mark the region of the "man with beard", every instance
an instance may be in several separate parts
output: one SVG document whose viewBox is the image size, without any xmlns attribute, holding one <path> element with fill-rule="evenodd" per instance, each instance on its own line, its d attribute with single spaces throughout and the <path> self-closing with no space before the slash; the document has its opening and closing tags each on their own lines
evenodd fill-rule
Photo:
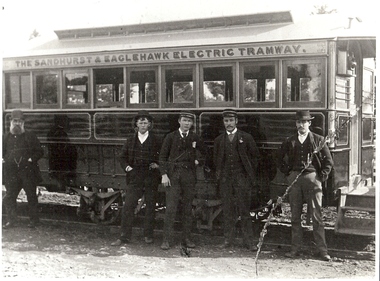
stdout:
<svg viewBox="0 0 380 281">
<path fill-rule="evenodd" d="M 7 215 L 7 221 L 3 226 L 4 230 L 15 226 L 17 222 L 17 197 L 22 188 L 27 196 L 30 220 L 29 227 L 34 228 L 39 223 L 38 210 L 37 211 L 38 200 L 36 192 L 38 183 L 42 181 L 39 167 L 37 162 L 43 155 L 43 150 L 37 137 L 31 132 L 25 131 L 24 126 L 24 119 L 23 112 L 16 109 L 11 113 L 10 132 L 3 137 L 3 180 L 6 190 L 6 194 L 3 200 Z"/>
<path fill-rule="evenodd" d="M 243 236 L 243 243 L 246 248 L 251 251 L 256 251 L 257 249 L 253 242 L 253 236 L 252 221 L 250 213 L 252 187 L 255 183 L 259 156 L 259 152 L 252 136 L 244 131 L 237 129 L 238 117 L 236 111 L 229 109 L 223 110 L 223 121 L 226 131 L 217 137 L 214 142 L 214 162 L 216 170 L 216 177 L 218 181 L 223 205 L 224 231 L 225 241 L 221 248 L 227 248 L 232 246 L 235 233 L 235 225 L 239 215 L 241 218 L 241 224 Z"/>
<path fill-rule="evenodd" d="M 284 141 L 278 151 L 278 167 L 287 177 L 289 184 L 293 184 L 289 191 L 289 201 L 291 210 L 292 238 L 292 250 L 284 255 L 290 258 L 295 258 L 300 255 L 302 243 L 302 235 L 301 216 L 304 202 L 307 202 L 308 207 L 312 213 L 312 219 L 314 240 L 321 259 L 328 262 L 332 258 L 328 255 L 323 220 L 321 212 L 322 204 L 322 182 L 326 181 L 333 165 L 333 161 L 329 149 L 324 142 L 324 137 L 310 131 L 311 120 L 315 118 L 311 116 L 308 110 L 296 111 L 295 124 L 298 132 Z M 319 153 L 312 154 L 322 144 L 322 148 Z"/>
</svg>

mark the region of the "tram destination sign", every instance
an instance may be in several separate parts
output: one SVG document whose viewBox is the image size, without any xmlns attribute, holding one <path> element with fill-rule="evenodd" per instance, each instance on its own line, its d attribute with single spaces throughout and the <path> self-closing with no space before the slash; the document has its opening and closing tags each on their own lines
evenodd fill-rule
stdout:
<svg viewBox="0 0 380 281">
<path fill-rule="evenodd" d="M 57 68 L 61 68 L 84 66 L 114 65 L 137 64 L 186 61 L 197 61 L 220 60 L 269 57 L 288 56 L 300 56 L 320 54 L 327 54 L 327 42 L 318 41 L 317 42 L 274 44 L 250 44 L 235 46 L 218 46 L 203 48 L 180 48 L 176 49 L 170 48 L 155 50 L 129 50 L 123 51 L 82 54 L 62 55 L 54 55 L 19 58 L 4 58 L 3 65 L 3 70 L 30 69 Z"/>
</svg>

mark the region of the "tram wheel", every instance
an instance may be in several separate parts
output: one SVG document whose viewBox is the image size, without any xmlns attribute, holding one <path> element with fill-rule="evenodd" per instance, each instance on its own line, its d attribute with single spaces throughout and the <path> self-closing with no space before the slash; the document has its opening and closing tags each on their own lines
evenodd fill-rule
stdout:
<svg viewBox="0 0 380 281">
<path fill-rule="evenodd" d="M 101 211 L 106 203 L 107 203 L 105 199 L 95 201 L 95 211 L 91 213 L 90 217 L 92 221 L 98 224 L 102 224 L 107 225 L 112 224 L 119 220 L 121 216 L 121 212 L 123 207 L 123 202 L 121 194 L 120 196 L 119 196 L 115 199 L 107 209 L 103 211 L 103 215 L 102 216 Z"/>
</svg>

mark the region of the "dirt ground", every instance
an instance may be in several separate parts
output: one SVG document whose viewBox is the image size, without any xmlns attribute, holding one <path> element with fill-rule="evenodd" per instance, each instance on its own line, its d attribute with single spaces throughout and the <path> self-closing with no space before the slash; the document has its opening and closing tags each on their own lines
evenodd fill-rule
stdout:
<svg viewBox="0 0 380 281">
<path fill-rule="evenodd" d="M 211 279 L 229 278 L 238 279 L 254 278 L 267 279 L 362 279 L 378 280 L 378 263 L 375 259 L 374 241 L 366 238 L 350 237 L 335 237 L 332 230 L 326 230 L 330 253 L 333 258 L 332 262 L 323 262 L 313 255 L 312 243 L 306 243 L 312 237 L 310 229 L 305 227 L 305 248 L 302 256 L 296 260 L 284 257 L 285 252 L 290 250 L 289 246 L 290 230 L 288 226 L 270 225 L 259 256 L 241 247 L 241 239 L 237 237 L 235 246 L 228 250 L 217 247 L 223 240 L 221 236 L 206 232 L 200 234 L 194 233 L 194 240 L 197 247 L 191 250 L 188 256 L 184 254 L 178 240 L 169 251 L 161 251 L 162 230 L 156 229 L 154 244 L 147 245 L 143 240 L 142 229 L 138 226 L 133 229 L 133 237 L 131 243 L 121 247 L 113 247 L 109 244 L 118 237 L 119 230 L 117 225 L 109 226 L 75 222 L 67 223 L 46 219 L 42 219 L 42 225 L 35 229 L 28 229 L 26 219 L 21 219 L 18 227 L 2 231 L 2 277 L 22 279 L 31 278 L 62 278 L 77 279 L 90 278 L 95 279 L 140 278 L 159 279 L 166 278 Z M 256 231 L 257 239 L 260 232 L 260 225 Z M 62 201 L 67 197 L 60 196 Z"/>
</svg>

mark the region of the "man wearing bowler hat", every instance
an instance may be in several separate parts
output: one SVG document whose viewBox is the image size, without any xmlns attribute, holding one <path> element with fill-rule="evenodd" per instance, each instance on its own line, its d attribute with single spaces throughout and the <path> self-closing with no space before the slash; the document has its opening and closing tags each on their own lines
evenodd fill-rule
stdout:
<svg viewBox="0 0 380 281">
<path fill-rule="evenodd" d="M 195 246 L 190 237 L 192 225 L 192 203 L 196 193 L 195 187 L 196 181 L 196 166 L 203 164 L 201 159 L 206 153 L 206 148 L 203 142 L 197 134 L 190 130 L 194 123 L 194 115 L 190 112 L 183 111 L 180 114 L 178 121 L 180 128 L 170 133 L 165 138 L 160 153 L 160 167 L 162 178 L 162 183 L 165 188 L 166 194 L 166 207 L 164 223 L 164 235 L 161 249 L 166 250 L 170 249 L 170 243 L 172 239 L 174 222 L 176 215 L 179 202 L 182 194 L 182 210 L 183 214 L 182 225 L 183 229 L 182 240 L 183 245 L 190 248 L 194 248 Z"/>
<path fill-rule="evenodd" d="M 253 242 L 253 236 L 252 221 L 250 213 L 252 188 L 256 182 L 256 178 L 259 154 L 255 141 L 251 135 L 241 130 L 237 129 L 238 119 L 237 111 L 230 109 L 223 110 L 223 121 L 226 131 L 217 137 L 214 142 L 214 150 L 213 157 L 216 170 L 216 177 L 218 181 L 223 205 L 224 231 L 225 242 L 221 247 L 226 248 L 232 246 L 235 232 L 235 227 L 238 216 L 241 216 L 241 224 L 243 236 L 243 242 L 249 251 L 256 251 L 257 249 Z"/>
<path fill-rule="evenodd" d="M 36 227 L 39 223 L 38 208 L 38 198 L 36 193 L 37 189 L 37 184 L 42 181 L 40 170 L 38 165 L 38 161 L 43 155 L 43 150 L 35 134 L 24 129 L 24 116 L 21 110 L 16 109 L 11 113 L 10 128 L 10 132 L 3 137 L 3 180 L 6 190 L 6 194 L 3 200 L 7 215 L 6 223 L 3 226 L 4 230 L 15 226 L 17 222 L 17 198 L 19 193 L 23 188 L 27 196 L 29 212 L 30 222 L 28 226 L 32 228 Z"/>
<path fill-rule="evenodd" d="M 289 184 L 294 183 L 289 191 L 289 200 L 292 216 L 291 215 L 292 233 L 292 249 L 286 256 L 292 258 L 299 257 L 302 243 L 302 236 L 301 215 L 305 200 L 312 211 L 313 235 L 320 258 L 325 261 L 331 261 L 327 249 L 324 226 L 321 212 L 322 204 L 322 182 L 326 181 L 333 165 L 333 161 L 329 149 L 325 143 L 319 153 L 312 154 L 324 141 L 324 137 L 310 131 L 311 121 L 313 118 L 308 110 L 301 110 L 296 112 L 295 118 L 295 124 L 298 132 L 284 141 L 278 151 L 278 167 L 287 177 Z M 298 179 L 294 182 L 298 175 Z"/>
<path fill-rule="evenodd" d="M 147 244 L 153 243 L 153 239 L 155 215 L 155 210 L 157 191 L 161 178 L 159 170 L 159 158 L 160 142 L 158 138 L 151 132 L 153 119 L 151 115 L 146 111 L 142 110 L 133 118 L 133 124 L 136 132 L 132 137 L 127 139 L 119 155 L 119 161 L 122 168 L 126 174 L 126 187 L 125 200 L 122 212 L 121 231 L 119 239 L 118 239 L 110 245 L 117 246 L 131 242 L 132 226 L 134 218 L 134 211 L 138 203 L 138 200 L 144 196 L 146 205 L 144 223 L 144 239 Z"/>
</svg>

